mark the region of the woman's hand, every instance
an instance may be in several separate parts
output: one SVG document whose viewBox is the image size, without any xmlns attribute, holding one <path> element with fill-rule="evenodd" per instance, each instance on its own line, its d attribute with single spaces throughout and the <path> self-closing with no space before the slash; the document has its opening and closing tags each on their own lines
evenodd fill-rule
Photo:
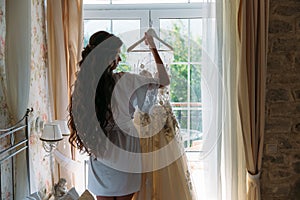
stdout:
<svg viewBox="0 0 300 200">
<path fill-rule="evenodd" d="M 154 40 L 153 41 L 153 36 L 150 34 L 146 32 L 145 33 L 145 44 L 149 46 L 150 49 L 156 49 L 156 46 Z"/>
</svg>

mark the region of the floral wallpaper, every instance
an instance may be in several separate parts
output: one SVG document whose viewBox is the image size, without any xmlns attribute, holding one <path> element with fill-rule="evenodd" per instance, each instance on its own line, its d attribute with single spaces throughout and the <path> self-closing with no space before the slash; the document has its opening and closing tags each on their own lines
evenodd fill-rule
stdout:
<svg viewBox="0 0 300 200">
<path fill-rule="evenodd" d="M 31 122 L 32 125 L 30 138 L 30 142 L 31 164 L 31 183 L 32 191 L 35 192 L 39 191 L 42 193 L 49 193 L 51 189 L 50 162 L 49 158 L 43 148 L 42 143 L 39 139 L 41 133 L 34 129 L 37 117 L 41 118 L 42 120 L 47 121 L 49 117 L 49 102 L 47 76 L 47 57 L 46 34 L 45 14 L 44 5 L 45 7 L 44 1 L 36 0 L 32 0 L 31 11 L 31 28 L 32 26 L 31 35 L 31 79 L 30 84 L 29 107 L 32 107 L 34 110 Z"/>
<path fill-rule="evenodd" d="M 49 157 L 44 150 L 42 146 L 42 143 L 39 139 L 41 133 L 35 129 L 36 121 L 37 117 L 46 121 L 49 119 L 49 104 L 47 72 L 47 54 L 46 31 L 44 1 L 38 0 L 31 0 L 31 56 L 31 76 L 30 85 L 29 106 L 34 110 L 30 117 L 30 138 L 31 188 L 32 192 L 39 192 L 43 195 L 51 191 L 50 161 Z M 5 18 L 5 0 L 0 0 L 0 128 L 9 127 L 10 123 L 10 119 L 4 94 L 5 88 L 5 56 L 4 52 L 5 48 L 5 33 L 6 29 Z M 11 168 L 11 162 L 3 165 L 1 169 L 2 193 L 6 199 L 11 199 L 12 185 L 10 176 Z M 0 150 L 7 144 L 7 140 L 0 143 Z"/>
<path fill-rule="evenodd" d="M 4 90 L 5 84 L 4 86 L 5 74 L 5 66 L 4 68 L 5 60 L 5 53 L 4 55 L 5 47 L 5 32 L 6 28 L 5 19 L 5 0 L 0 0 L 0 125 L 1 129 L 3 127 L 9 126 L 8 125 L 7 105 L 5 101 Z"/>
<path fill-rule="evenodd" d="M 0 0 L 0 128 L 4 128 L 9 127 L 10 123 L 10 118 L 8 112 L 7 104 L 5 100 L 5 94 L 4 96 L 5 87 L 4 82 L 5 84 L 5 52 L 4 54 L 5 48 L 5 35 L 6 31 L 5 14 L 5 0 Z M 12 180 L 10 175 L 11 173 L 12 165 L 11 161 L 5 161 L 1 167 L 1 182 L 2 180 L 1 191 L 2 196 L 6 199 L 10 199 L 13 189 L 11 186 L 12 184 Z M 2 138 L 4 139 L 0 141 L 0 149 L 1 149 L 7 146 L 8 142 L 8 138 Z"/>
</svg>

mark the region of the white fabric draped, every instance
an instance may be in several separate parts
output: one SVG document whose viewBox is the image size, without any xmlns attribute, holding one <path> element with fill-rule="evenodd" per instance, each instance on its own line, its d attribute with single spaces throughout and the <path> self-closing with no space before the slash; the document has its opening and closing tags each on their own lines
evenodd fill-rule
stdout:
<svg viewBox="0 0 300 200">
<path fill-rule="evenodd" d="M 28 105 L 30 84 L 31 44 L 31 0 L 10 0 L 6 2 L 6 50 L 5 54 L 6 86 L 6 97 L 9 111 L 14 123 L 21 119 L 25 113 Z M 30 191 L 28 190 L 29 186 L 27 180 L 27 174 L 25 169 L 24 171 L 24 166 L 26 166 L 26 155 L 24 151 L 16 157 L 16 183 L 16 194 L 15 199 L 23 199 Z"/>
<path fill-rule="evenodd" d="M 59 1 L 47 0 L 47 37 L 48 43 L 49 75 L 49 84 L 51 103 L 51 107 L 52 115 L 49 119 L 56 120 L 66 120 L 68 115 L 68 108 L 71 91 L 71 87 L 74 81 L 78 63 L 81 58 L 80 56 L 83 37 L 82 32 L 82 0 L 63 0 Z M 73 187 L 78 178 L 74 175 L 74 172 L 62 166 L 58 166 L 58 170 L 55 174 L 66 179 L 69 187 Z M 71 158 L 75 156 L 72 154 L 70 145 L 66 136 L 59 144 L 57 149 L 65 156 Z"/>
<path fill-rule="evenodd" d="M 15 122 L 23 117 L 24 113 L 25 114 L 28 103 L 29 95 L 30 73 L 31 32 L 30 17 L 31 19 L 30 8 L 31 2 L 28 0 L 11 0 L 7 1 L 6 10 L 7 8 L 6 19 L 7 24 L 6 27 L 6 60 L 5 60 L 7 84 L 7 100 L 9 111 L 11 116 Z"/>
<path fill-rule="evenodd" d="M 203 109 L 202 113 L 203 123 L 203 146 L 201 158 L 203 163 L 203 167 L 201 179 L 202 179 L 202 185 L 198 195 L 201 199 L 214 200 L 220 199 L 221 192 L 220 171 L 221 136 L 222 118 L 222 108 L 221 106 L 223 93 L 221 76 L 220 60 L 221 56 L 219 48 L 219 43 L 222 38 L 218 33 L 219 23 L 219 19 L 216 12 L 218 4 L 214 3 L 209 12 L 211 17 L 203 19 L 203 35 L 202 58 L 203 66 L 202 64 L 201 85 Z"/>
<path fill-rule="evenodd" d="M 203 111 L 203 163 L 204 169 L 202 172 L 203 186 L 199 196 L 204 199 L 213 200 L 244 200 L 246 197 L 246 183 L 245 162 L 242 135 L 238 134 L 238 127 L 240 127 L 237 109 L 237 74 L 236 70 L 237 62 L 236 42 L 237 34 L 237 9 L 238 2 L 232 1 L 216 0 L 212 7 L 211 14 L 212 18 L 204 19 L 203 28 L 204 32 L 203 43 L 202 93 Z"/>
<path fill-rule="evenodd" d="M 60 151 L 56 150 L 53 153 L 54 156 L 56 161 L 62 166 L 65 168 L 69 169 L 73 169 L 71 170 L 81 173 L 83 172 L 83 167 L 84 167 L 82 163 L 78 161 L 75 161 L 70 158 L 63 155 Z"/>
</svg>

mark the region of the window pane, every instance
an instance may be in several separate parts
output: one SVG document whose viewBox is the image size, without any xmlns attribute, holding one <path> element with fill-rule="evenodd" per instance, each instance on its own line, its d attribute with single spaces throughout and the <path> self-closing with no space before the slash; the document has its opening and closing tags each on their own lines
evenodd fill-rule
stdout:
<svg viewBox="0 0 300 200">
<path fill-rule="evenodd" d="M 192 147 L 193 148 L 189 150 L 198 151 L 202 150 L 201 149 L 201 146 L 199 145 L 201 140 L 202 140 L 203 131 L 202 130 L 202 110 L 192 110 L 190 113 L 190 121 L 191 125 L 190 130 L 190 147 Z"/>
<path fill-rule="evenodd" d="M 190 101 L 193 102 L 199 102 L 203 101 L 201 99 L 201 65 L 191 65 L 190 70 L 191 71 L 190 78 L 191 78 L 190 83 Z"/>
<path fill-rule="evenodd" d="M 110 4 L 110 0 L 83 0 L 83 4 Z"/>
<path fill-rule="evenodd" d="M 117 72 L 128 71 L 126 72 L 132 71 L 132 66 L 128 65 L 129 64 L 121 63 L 120 63 L 117 68 L 116 71 Z M 123 60 L 121 61 L 123 62 Z"/>
<path fill-rule="evenodd" d="M 188 113 L 187 110 L 173 110 L 174 114 L 179 124 L 180 130 L 180 134 L 181 134 L 184 145 L 185 148 L 189 146 L 189 132 L 187 126 L 188 117 Z"/>
<path fill-rule="evenodd" d="M 125 47 L 129 47 L 129 46 L 137 41 L 141 38 L 140 33 L 140 20 L 112 20 L 113 25 L 112 32 L 114 34 L 120 37 L 123 42 Z"/>
<path fill-rule="evenodd" d="M 191 128 L 191 137 L 193 140 L 200 139 L 201 139 L 202 135 L 202 110 L 191 110 L 190 115 L 191 125 L 190 130 Z M 201 109 L 201 107 L 197 107 L 200 109 Z"/>
<path fill-rule="evenodd" d="M 161 39 L 165 41 L 169 44 L 174 48 L 174 62 L 187 62 L 188 60 L 188 31 L 187 33 L 188 27 L 188 19 L 160 19 L 160 23 L 161 33 L 160 35 Z"/>
<path fill-rule="evenodd" d="M 186 132 L 187 126 L 187 110 L 175 110 L 173 111 L 180 126 L 180 129 L 182 129 L 182 132 Z"/>
<path fill-rule="evenodd" d="M 205 2 L 209 2 L 207 3 L 212 2 L 216 2 L 216 0 L 190 0 L 190 3 Z"/>
<path fill-rule="evenodd" d="M 171 102 L 187 102 L 187 65 L 182 65 L 176 64 L 170 66 L 171 77 L 170 92 L 170 96 Z"/>
<path fill-rule="evenodd" d="M 111 21 L 109 20 L 84 20 L 84 46 L 86 46 L 91 35 L 96 32 L 102 30 L 110 32 L 111 30 Z"/>
<path fill-rule="evenodd" d="M 165 1 L 157 0 L 142 0 L 144 1 L 138 0 L 112 0 L 112 3 L 115 4 L 141 4 L 158 3 L 188 3 L 188 0 L 163 0 Z"/>
<path fill-rule="evenodd" d="M 118 36 L 123 41 L 123 45 L 121 51 L 121 56 L 120 54 L 122 61 L 120 62 L 124 65 L 120 65 L 119 68 L 120 71 L 129 71 L 133 70 L 133 65 L 136 64 L 135 59 L 132 59 L 132 57 L 137 57 L 134 55 L 128 55 L 127 50 L 129 46 L 130 46 L 141 38 L 140 33 L 140 20 L 134 20 L 112 20 L 113 25 L 112 32 L 114 34 Z M 131 60 L 129 64 L 128 62 L 129 62 L 128 56 L 131 56 Z"/>
<path fill-rule="evenodd" d="M 190 41 L 191 49 L 190 47 L 191 53 L 191 62 L 200 62 L 202 58 L 202 23 L 202 19 L 191 19 L 190 22 Z"/>
</svg>

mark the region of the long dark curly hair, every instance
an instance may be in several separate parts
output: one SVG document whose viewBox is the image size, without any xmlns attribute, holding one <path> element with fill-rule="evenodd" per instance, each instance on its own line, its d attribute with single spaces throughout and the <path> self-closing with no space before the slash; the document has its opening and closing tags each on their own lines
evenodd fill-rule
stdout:
<svg viewBox="0 0 300 200">
<path fill-rule="evenodd" d="M 112 70 L 116 68 L 118 56 L 119 50 L 123 43 L 119 38 L 112 34 L 104 31 L 98 31 L 91 36 L 89 40 L 89 44 L 85 47 L 81 54 L 83 59 L 79 62 L 80 70 L 87 56 L 100 44 L 104 46 L 105 50 L 104 49 L 105 55 L 107 60 L 111 60 L 108 66 L 105 66 L 105 69 L 97 85 L 96 93 L 95 98 L 95 107 L 96 115 L 101 127 L 104 131 L 106 135 L 108 133 L 105 131 L 109 121 L 113 118 L 112 113 L 110 106 L 112 93 L 115 85 L 115 81 L 113 77 L 113 73 Z M 81 152 L 85 152 L 91 155 L 90 150 L 86 147 L 85 147 L 81 137 L 79 137 L 75 122 L 74 117 L 72 112 L 73 106 L 81 106 L 79 105 L 72 105 L 72 101 L 73 95 L 78 95 L 73 92 L 71 96 L 69 107 L 69 116 L 68 125 L 71 132 L 69 139 L 70 144 L 75 147 L 79 149 Z M 97 77 L 93 77 L 94 74 L 90 74 L 91 78 L 97 80 Z M 81 113 L 86 115 L 90 113 L 88 113 Z M 91 56 L 98 56 L 96 54 Z M 103 67 L 102 65 L 98 67 Z M 79 71 L 77 75 L 81 72 Z"/>
</svg>

